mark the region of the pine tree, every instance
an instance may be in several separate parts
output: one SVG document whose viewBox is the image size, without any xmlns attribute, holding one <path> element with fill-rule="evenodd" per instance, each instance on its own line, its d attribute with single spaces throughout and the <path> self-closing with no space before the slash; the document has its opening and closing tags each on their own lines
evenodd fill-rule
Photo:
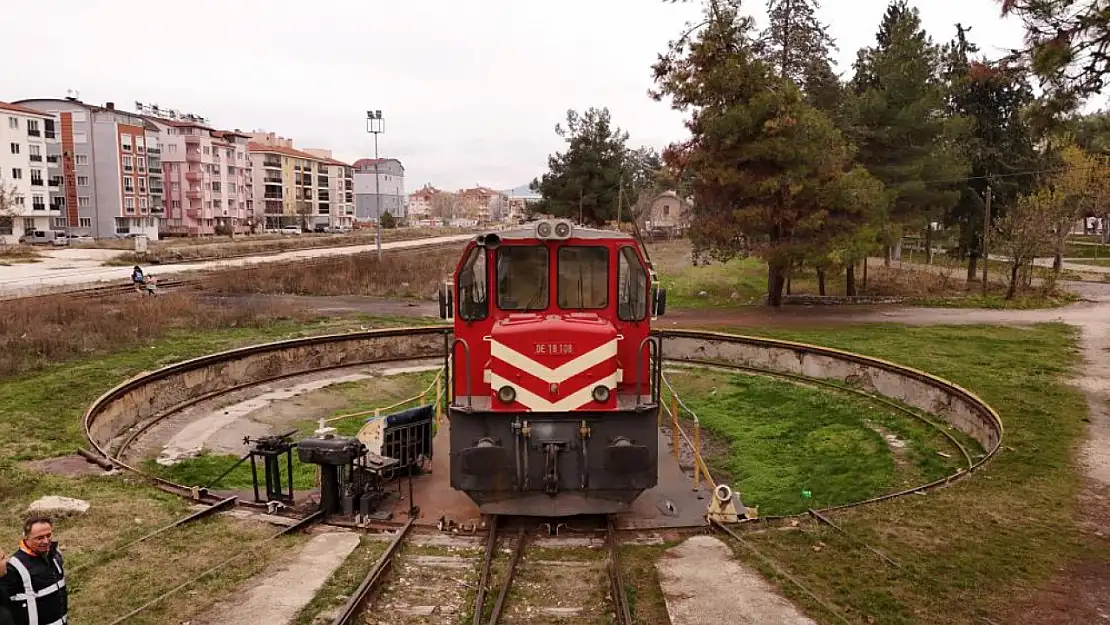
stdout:
<svg viewBox="0 0 1110 625">
<path fill-rule="evenodd" d="M 905 226 L 922 227 L 941 216 L 958 199 L 958 191 L 924 181 L 952 179 L 963 176 L 967 169 L 955 147 L 958 142 L 959 122 L 946 116 L 944 87 L 940 79 L 940 52 L 922 28 L 918 11 L 909 7 L 904 0 L 895 0 L 887 9 L 876 35 L 876 46 L 859 50 L 848 105 L 850 135 L 859 149 L 859 162 L 884 183 L 891 195 L 888 227 L 884 237 L 888 246 L 888 260 Z"/>
<path fill-rule="evenodd" d="M 958 185 L 960 196 L 945 218 L 946 224 L 960 227 L 960 253 L 969 255 L 968 280 L 973 280 L 980 256 L 985 214 L 984 200 L 989 184 L 992 195 L 992 224 L 1016 203 L 1018 196 L 1031 192 L 1036 182 L 1033 176 L 1012 174 L 1037 169 L 1042 163 L 1035 147 L 1036 139 L 1022 117 L 1035 98 L 1023 69 L 972 58 L 979 48 L 966 37 L 969 30 L 957 23 L 957 35 L 944 49 L 943 76 L 948 85 L 948 114 L 967 121 L 967 134 L 962 139 L 962 150 L 969 162 L 968 180 Z"/>
<path fill-rule="evenodd" d="M 691 113 L 687 124 L 692 136 L 687 142 L 672 146 L 664 153 L 665 162 L 691 180 L 695 208 L 692 236 L 696 246 L 710 250 L 716 258 L 723 260 L 738 254 L 755 253 L 768 263 L 768 304 L 780 306 L 788 268 L 837 235 L 858 230 L 860 218 L 840 200 L 847 195 L 842 181 L 852 153 L 842 134 L 827 116 L 806 103 L 794 81 L 781 79 L 752 41 L 752 20 L 739 14 L 739 0 L 721 0 L 709 3 L 705 28 L 695 37 L 672 42 L 670 50 L 654 67 L 657 85 L 656 98 L 670 96 L 674 108 Z"/>
</svg>

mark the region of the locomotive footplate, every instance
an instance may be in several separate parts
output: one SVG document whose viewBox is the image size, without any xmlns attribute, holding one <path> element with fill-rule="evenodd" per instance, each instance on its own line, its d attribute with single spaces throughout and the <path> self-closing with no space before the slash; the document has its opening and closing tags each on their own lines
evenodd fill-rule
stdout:
<svg viewBox="0 0 1110 625">
<path fill-rule="evenodd" d="M 619 512 L 646 489 L 656 486 L 658 446 L 656 410 L 561 415 L 537 413 L 512 414 L 451 411 L 451 486 L 464 492 L 479 505 L 482 513 L 538 513 L 560 515 Z"/>
</svg>

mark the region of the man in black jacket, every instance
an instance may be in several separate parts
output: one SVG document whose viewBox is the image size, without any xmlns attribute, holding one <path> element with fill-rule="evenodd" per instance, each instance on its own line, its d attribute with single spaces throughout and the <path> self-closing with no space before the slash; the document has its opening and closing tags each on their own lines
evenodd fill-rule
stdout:
<svg viewBox="0 0 1110 625">
<path fill-rule="evenodd" d="M 64 577 L 63 558 L 52 538 L 53 525 L 50 519 L 45 517 L 33 517 L 26 521 L 23 528 L 23 538 L 19 550 L 8 559 L 6 572 L 0 579 L 0 596 L 7 595 L 13 619 L 15 625 L 65 625 L 68 621 L 68 599 Z"/>
<path fill-rule="evenodd" d="M 10 601 L 6 589 L 0 584 L 0 625 L 14 625 L 10 609 Z M 8 555 L 0 549 L 0 579 L 2 579 L 7 571 L 7 565 Z"/>
</svg>

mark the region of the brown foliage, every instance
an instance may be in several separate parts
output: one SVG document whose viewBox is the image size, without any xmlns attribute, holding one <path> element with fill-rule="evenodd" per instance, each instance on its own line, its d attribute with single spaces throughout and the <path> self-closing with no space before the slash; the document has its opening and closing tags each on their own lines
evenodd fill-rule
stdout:
<svg viewBox="0 0 1110 625">
<path fill-rule="evenodd" d="M 165 336 L 175 330 L 204 330 L 231 327 L 259 327 L 284 319 L 297 318 L 299 314 L 267 304 L 237 303 L 234 307 L 207 302 L 190 293 L 167 293 L 152 297 L 132 295 L 101 299 L 86 299 L 63 296 L 0 301 L 0 376 L 19 374 L 74 357 L 146 343 Z"/>
<path fill-rule="evenodd" d="M 242 270 L 222 272 L 205 281 L 206 288 L 221 293 L 260 293 L 328 296 L 345 295 L 432 298 L 436 297 L 438 285 L 452 272 L 461 255 L 461 245 L 440 249 L 403 251 L 387 253 L 380 262 L 374 252 L 339 257 L 323 258 L 310 262 L 265 264 Z"/>
</svg>

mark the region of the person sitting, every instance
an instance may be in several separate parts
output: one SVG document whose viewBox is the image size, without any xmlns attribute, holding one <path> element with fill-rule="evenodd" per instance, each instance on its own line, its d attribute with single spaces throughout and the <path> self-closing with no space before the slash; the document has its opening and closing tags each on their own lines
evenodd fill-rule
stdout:
<svg viewBox="0 0 1110 625">
<path fill-rule="evenodd" d="M 132 272 L 131 277 L 133 284 L 138 285 L 142 285 L 145 280 L 144 274 L 140 266 L 134 266 Z"/>
</svg>

